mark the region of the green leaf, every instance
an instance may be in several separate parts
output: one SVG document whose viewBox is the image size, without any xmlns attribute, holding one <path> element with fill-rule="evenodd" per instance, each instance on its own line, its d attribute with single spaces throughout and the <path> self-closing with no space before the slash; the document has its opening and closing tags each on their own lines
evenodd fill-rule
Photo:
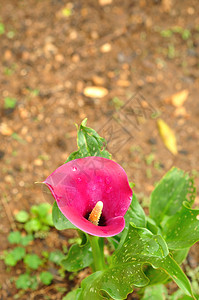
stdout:
<svg viewBox="0 0 199 300">
<path fill-rule="evenodd" d="M 13 231 L 15 232 L 11 232 L 8 236 L 8 241 L 12 244 L 19 244 L 21 240 L 21 233 L 18 231 Z"/>
<path fill-rule="evenodd" d="M 58 265 L 62 264 L 61 263 L 61 260 L 65 257 L 63 253 L 59 250 L 53 252 L 51 252 L 49 256 L 49 260 L 54 263 Z"/>
<path fill-rule="evenodd" d="M 16 260 L 18 261 L 22 259 L 25 255 L 26 252 L 24 248 L 20 247 L 17 247 L 13 249 L 10 253 L 12 253 Z"/>
<path fill-rule="evenodd" d="M 38 205 L 34 205 L 31 207 L 31 211 L 34 215 L 35 213 L 35 216 L 39 216 L 42 220 L 45 217 L 50 213 L 51 209 L 51 205 L 48 203 L 42 203 Z"/>
<path fill-rule="evenodd" d="M 163 234 L 170 249 L 181 249 L 189 247 L 199 240 L 199 220 L 198 218 L 199 214 L 199 210 L 194 210 L 189 207 L 189 203 L 185 201 L 180 211 L 173 216 L 169 218 L 164 222 L 163 223 Z"/>
<path fill-rule="evenodd" d="M 77 289 L 76 289 L 70 292 L 65 296 L 61 299 L 63 300 L 78 300 L 79 298 L 80 292 L 81 294 L 81 289 L 79 288 Z"/>
<path fill-rule="evenodd" d="M 62 260 L 62 262 L 61 263 L 65 270 L 69 271 L 70 272 L 75 272 L 80 270 L 92 264 L 93 262 L 93 257 L 91 247 L 89 242 L 85 243 L 87 244 L 81 245 L 77 245 L 79 244 L 72 245 L 66 258 Z"/>
<path fill-rule="evenodd" d="M 180 265 L 185 259 L 186 258 L 189 251 L 189 248 L 183 248 L 185 249 L 176 250 L 172 250 L 171 253 L 172 256 L 176 262 Z"/>
<path fill-rule="evenodd" d="M 36 270 L 42 263 L 42 261 L 39 257 L 38 255 L 34 254 L 27 254 L 24 259 L 24 263 L 29 267 L 32 269 Z"/>
<path fill-rule="evenodd" d="M 106 142 L 104 138 L 100 137 L 96 131 L 91 128 L 87 127 L 86 126 L 87 119 L 84 119 L 81 124 L 78 131 L 77 135 L 77 139 L 78 151 L 72 153 L 68 158 L 66 162 L 79 158 L 91 156 L 97 156 L 111 159 L 111 156 L 109 152 L 105 150 L 106 146 Z"/>
<path fill-rule="evenodd" d="M 43 219 L 42 217 L 42 222 L 47 225 L 50 226 L 54 226 L 52 217 L 52 213 L 48 213 Z"/>
<path fill-rule="evenodd" d="M 22 210 L 18 212 L 15 216 L 15 218 L 18 222 L 23 223 L 27 222 L 29 218 L 29 215 L 26 211 Z"/>
<path fill-rule="evenodd" d="M 24 248 L 20 247 L 16 247 L 8 253 L 6 253 L 4 261 L 6 265 L 11 266 L 15 266 L 17 263 L 19 261 L 24 257 L 26 252 Z"/>
<path fill-rule="evenodd" d="M 26 223 L 24 227 L 25 229 L 28 233 L 35 232 L 39 231 L 40 230 L 42 225 L 41 224 L 40 220 L 36 218 L 34 219 L 32 219 Z"/>
<path fill-rule="evenodd" d="M 155 220 L 158 225 L 161 222 L 165 215 L 170 216 L 174 215 L 182 206 L 183 201 L 185 201 L 189 192 L 192 196 L 195 192 L 193 185 L 193 181 L 189 177 L 187 173 L 185 175 L 183 171 L 176 168 L 172 168 L 160 181 L 156 186 L 154 190 L 151 195 L 150 212 L 151 217 Z M 190 197 L 190 203 L 193 204 L 193 197 Z"/>
<path fill-rule="evenodd" d="M 155 221 L 149 217 L 147 217 L 147 223 L 146 228 L 150 230 L 153 234 L 160 234 L 161 236 L 161 232 L 159 227 L 157 226 Z"/>
<path fill-rule="evenodd" d="M 177 290 L 176 292 L 172 294 L 169 298 L 169 300 L 189 300 L 194 298 L 192 297 L 190 297 L 186 295 L 185 296 L 181 290 Z M 194 299 L 198 299 L 197 297 Z"/>
<path fill-rule="evenodd" d="M 56 229 L 60 230 L 69 229 L 77 229 L 76 226 L 73 225 L 61 212 L 58 207 L 56 202 L 54 202 L 52 212 L 52 217 L 54 225 L 56 228 Z"/>
<path fill-rule="evenodd" d="M 36 276 L 34 276 L 27 274 L 24 274 L 20 275 L 16 281 L 16 285 L 17 289 L 25 289 L 23 290 L 30 288 L 34 290 L 37 289 L 38 285 Z"/>
<path fill-rule="evenodd" d="M 129 227 L 130 222 L 132 222 L 135 226 L 140 227 L 146 227 L 146 217 L 144 211 L 139 203 L 135 194 L 134 192 L 133 194 L 132 201 L 130 206 L 126 214 L 125 215 L 125 228 L 123 232 L 122 233 L 120 242 L 119 247 L 121 247 L 127 235 Z"/>
<path fill-rule="evenodd" d="M 4 261 L 7 266 L 15 266 L 17 264 L 17 260 L 15 258 L 12 253 L 7 253 L 5 256 L 5 257 Z"/>
<path fill-rule="evenodd" d="M 48 272 L 49 271 L 45 271 L 41 273 L 40 274 L 40 279 L 42 283 L 46 285 L 50 285 L 53 279 L 53 277 L 52 273 Z"/>
<path fill-rule="evenodd" d="M 4 34 L 5 32 L 5 27 L 3 23 L 0 23 L 0 35 Z"/>
<path fill-rule="evenodd" d="M 125 216 L 125 220 L 128 222 L 132 222 L 136 227 L 145 227 L 146 225 L 146 219 L 144 211 L 139 203 L 135 194 L 134 192 L 131 204 Z"/>
<path fill-rule="evenodd" d="M 145 288 L 144 297 L 143 295 L 142 300 L 165 300 L 167 295 L 167 290 L 165 286 L 161 284 L 157 285 L 148 287 Z"/>
<path fill-rule="evenodd" d="M 153 235 L 151 232 L 144 228 L 136 228 L 130 223 L 129 231 L 122 248 L 118 249 L 113 255 L 111 264 L 109 268 L 103 271 L 99 271 L 94 273 L 82 281 L 82 291 L 80 297 L 81 300 L 85 299 L 90 300 L 94 299 L 96 300 L 101 299 L 101 295 L 108 295 L 109 298 L 118 299 L 125 299 L 129 293 L 133 291 L 132 284 L 138 287 L 142 287 L 148 284 L 149 280 L 143 272 L 143 266 L 150 264 L 156 269 L 160 268 L 170 275 L 170 276 L 184 292 L 191 296 L 192 296 L 191 287 L 189 281 L 183 272 L 174 260 L 169 255 L 167 246 L 162 237 L 158 235 Z"/>
<path fill-rule="evenodd" d="M 15 98 L 7 97 L 4 99 L 4 108 L 7 109 L 14 109 L 17 103 L 17 100 Z"/>
</svg>

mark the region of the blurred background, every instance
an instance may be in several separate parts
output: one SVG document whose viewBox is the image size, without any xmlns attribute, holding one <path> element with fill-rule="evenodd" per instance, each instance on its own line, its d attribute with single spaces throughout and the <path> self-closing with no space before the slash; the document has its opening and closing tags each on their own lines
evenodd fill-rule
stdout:
<svg viewBox="0 0 199 300">
<path fill-rule="evenodd" d="M 19 210 L 29 211 L 32 205 L 37 205 L 46 201 L 45 193 L 34 182 L 43 180 L 65 161 L 70 153 L 76 150 L 76 130 L 75 123 L 80 124 L 84 118 L 88 118 L 87 124 L 108 140 L 108 150 L 113 153 L 113 159 L 121 164 L 127 173 L 130 181 L 135 182 L 135 191 L 146 212 L 148 211 L 149 197 L 155 183 L 174 165 L 188 172 L 195 177 L 197 186 L 199 182 L 198 120 L 199 116 L 199 8 L 197 0 L 97 0 L 74 1 L 56 0 L 6 0 L 0 2 L 0 51 L 1 55 L 0 76 L 0 183 L 1 187 L 0 218 L 1 251 L 12 248 L 7 239 L 9 232 L 16 229 L 15 216 Z M 49 299 L 62 299 L 61 287 L 65 287 L 69 290 L 81 281 L 85 274 L 80 272 L 75 278 L 61 277 L 46 289 L 40 286 L 36 292 L 24 292 L 24 299 L 44 299 L 39 296 L 49 293 Z M 18 265 L 7 272 L 4 262 L 0 261 L 0 289 L 1 299 L 11 299 L 18 293 L 11 278 L 24 272 L 23 265 Z M 67 244 L 66 238 L 72 238 L 74 232 L 63 235 L 52 229 L 44 238 L 40 238 L 29 246 L 33 252 L 41 252 L 63 247 L 63 243 Z M 184 270 L 193 273 L 199 262 L 199 246 L 195 245 L 191 250 Z M 173 283 L 170 287 L 171 292 L 176 288 Z M 199 205 L 198 195 L 195 204 Z"/>
</svg>

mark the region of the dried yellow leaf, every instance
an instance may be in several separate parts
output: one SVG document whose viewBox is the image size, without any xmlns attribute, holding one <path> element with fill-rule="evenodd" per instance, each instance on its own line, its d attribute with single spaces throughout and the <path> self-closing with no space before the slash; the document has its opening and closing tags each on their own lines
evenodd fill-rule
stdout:
<svg viewBox="0 0 199 300">
<path fill-rule="evenodd" d="M 176 107 L 184 106 L 183 105 L 184 103 L 187 99 L 189 92 L 186 88 L 185 90 L 182 90 L 182 91 L 175 94 L 171 96 L 171 104 Z"/>
<path fill-rule="evenodd" d="M 169 151 L 173 154 L 176 155 L 178 154 L 176 138 L 174 133 L 172 129 L 168 126 L 166 122 L 161 119 L 158 119 L 157 122 L 158 127 L 160 135 L 162 139 L 164 144 Z"/>
</svg>

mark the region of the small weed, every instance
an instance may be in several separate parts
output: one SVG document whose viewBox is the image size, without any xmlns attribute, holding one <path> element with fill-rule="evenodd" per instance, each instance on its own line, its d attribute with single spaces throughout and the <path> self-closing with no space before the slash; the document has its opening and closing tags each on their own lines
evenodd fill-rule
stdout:
<svg viewBox="0 0 199 300">
<path fill-rule="evenodd" d="M 160 35 L 165 38 L 171 38 L 175 33 L 180 34 L 182 39 L 185 40 L 189 40 L 187 39 L 191 38 L 191 34 L 190 30 L 185 28 L 185 29 L 179 26 L 176 26 L 169 29 L 163 30 L 160 31 Z"/>
<path fill-rule="evenodd" d="M 43 238 L 42 237 L 42 235 L 38 233 L 41 232 L 48 232 L 51 226 L 53 226 L 52 216 L 51 211 L 51 205 L 47 203 L 43 203 L 41 204 L 32 206 L 29 214 L 25 211 L 24 210 L 20 211 L 15 215 L 15 219 L 20 223 L 22 223 L 24 228 L 29 234 L 32 233 L 37 233 L 37 237 Z M 44 237 L 46 236 L 45 234 Z"/>
<path fill-rule="evenodd" d="M 37 270 L 40 265 L 42 264 L 42 260 L 40 259 L 38 255 L 34 254 L 27 254 L 24 259 L 24 262 L 26 266 L 34 270 Z"/>
<path fill-rule="evenodd" d="M 46 265 L 53 264 L 58 267 L 58 272 L 61 277 L 65 278 L 65 271 L 61 265 L 61 261 L 65 256 L 60 250 L 56 250 L 51 252 L 45 251 L 42 252 L 42 257 L 40 257 L 34 253 L 29 253 L 29 248 L 24 248 L 31 243 L 34 243 L 37 234 L 45 227 L 45 230 L 49 231 L 51 225 L 53 225 L 52 220 L 51 206 L 47 203 L 43 203 L 41 204 L 32 206 L 29 213 L 23 210 L 18 212 L 15 216 L 16 221 L 19 223 L 18 225 L 23 232 L 18 230 L 9 233 L 8 240 L 10 244 L 15 246 L 12 250 L 6 251 L 0 256 L 0 259 L 4 261 L 5 265 L 8 267 L 8 271 L 11 267 L 15 267 L 19 262 L 24 264 L 25 270 L 24 274 L 22 274 L 16 279 L 13 278 L 17 289 L 20 289 L 21 291 L 15 295 L 14 299 L 18 299 L 22 296 L 24 291 L 28 289 L 36 290 L 40 283 L 44 285 L 50 285 L 53 279 L 53 274 L 45 269 Z M 42 272 L 38 273 L 38 270 L 43 268 Z M 29 233 L 25 234 L 24 229 Z M 67 291 L 65 288 L 63 292 Z M 67 247 L 65 250 L 67 253 Z"/>
<path fill-rule="evenodd" d="M 161 114 L 161 112 L 160 111 L 156 111 L 152 113 L 151 116 L 152 119 L 157 119 Z"/>
<path fill-rule="evenodd" d="M 162 30 L 160 33 L 162 37 L 169 38 L 173 35 L 173 31 L 170 29 L 166 29 L 168 30 Z"/>
<path fill-rule="evenodd" d="M 11 30 L 7 33 L 7 37 L 10 39 L 14 38 L 15 34 L 16 33 L 12 30 Z"/>
<path fill-rule="evenodd" d="M 147 165 L 151 165 L 154 160 L 155 160 L 155 156 L 154 153 L 151 153 L 145 157 L 145 161 Z"/>
<path fill-rule="evenodd" d="M 18 134 L 14 132 L 11 136 L 13 139 L 23 144 L 27 143 L 26 142 L 25 140 L 21 138 Z"/>
<path fill-rule="evenodd" d="M 17 103 L 17 99 L 9 97 L 6 97 L 4 100 L 4 108 L 7 109 L 14 109 L 16 107 Z"/>
<path fill-rule="evenodd" d="M 19 289 L 23 289 L 25 290 L 29 288 L 34 290 L 37 289 L 38 285 L 37 279 L 36 276 L 33 276 L 27 273 L 20 275 L 16 281 L 16 287 Z"/>
<path fill-rule="evenodd" d="M 150 168 L 147 168 L 146 171 L 146 175 L 148 179 L 152 178 L 152 172 Z"/>
<path fill-rule="evenodd" d="M 11 76 L 15 71 L 17 67 L 17 65 L 15 64 L 13 64 L 9 67 L 5 67 L 3 73 L 8 76 Z"/>
<path fill-rule="evenodd" d="M 116 110 L 119 110 L 124 104 L 124 102 L 117 97 L 115 97 L 112 99 L 112 103 L 114 104 Z"/>
<path fill-rule="evenodd" d="M 5 27 L 3 23 L 0 23 L 0 35 L 4 34 L 5 32 Z"/>
<path fill-rule="evenodd" d="M 53 279 L 53 277 L 52 273 L 48 272 L 49 271 L 45 271 L 41 273 L 40 274 L 40 279 L 42 283 L 46 285 L 50 285 Z"/>
<path fill-rule="evenodd" d="M 49 261 L 53 262 L 54 263 L 59 266 L 60 266 L 61 262 L 61 260 L 65 257 L 63 253 L 61 251 L 57 250 L 55 251 L 50 253 L 49 257 Z"/>
<path fill-rule="evenodd" d="M 176 54 L 175 48 L 173 44 L 169 44 L 168 46 L 167 53 L 168 58 L 172 59 L 175 58 Z"/>
</svg>

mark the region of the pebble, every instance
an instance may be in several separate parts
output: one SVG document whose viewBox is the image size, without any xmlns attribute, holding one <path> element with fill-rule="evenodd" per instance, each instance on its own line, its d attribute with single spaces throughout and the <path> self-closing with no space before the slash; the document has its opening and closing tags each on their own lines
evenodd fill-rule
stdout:
<svg viewBox="0 0 199 300">
<path fill-rule="evenodd" d="M 105 79 L 104 78 L 97 75 L 94 75 L 92 78 L 93 83 L 96 85 L 101 85 L 101 86 L 105 84 Z"/>
<path fill-rule="evenodd" d="M 108 90 L 106 88 L 102 87 L 93 86 L 89 86 L 85 88 L 84 87 L 83 94 L 86 96 L 90 98 L 101 98 L 107 95 L 108 94 Z"/>
<path fill-rule="evenodd" d="M 1 123 L 0 126 L 0 133 L 5 136 L 11 136 L 13 132 L 13 130 L 5 123 Z"/>
<path fill-rule="evenodd" d="M 112 0 L 98 0 L 99 5 L 103 6 L 108 5 L 110 5 L 112 2 Z"/>
<path fill-rule="evenodd" d="M 39 159 L 35 159 L 34 161 L 34 165 L 37 166 L 42 166 L 43 165 L 43 161 L 42 160 L 38 158 Z"/>
<path fill-rule="evenodd" d="M 0 159 L 2 159 L 4 157 L 5 153 L 4 151 L 0 150 Z"/>
<path fill-rule="evenodd" d="M 129 87 L 131 84 L 131 82 L 127 80 L 124 80 L 120 79 L 117 81 L 117 85 L 121 87 Z"/>
<path fill-rule="evenodd" d="M 112 47 L 110 43 L 106 43 L 104 44 L 100 47 L 100 51 L 103 53 L 106 53 L 111 51 Z"/>
</svg>

